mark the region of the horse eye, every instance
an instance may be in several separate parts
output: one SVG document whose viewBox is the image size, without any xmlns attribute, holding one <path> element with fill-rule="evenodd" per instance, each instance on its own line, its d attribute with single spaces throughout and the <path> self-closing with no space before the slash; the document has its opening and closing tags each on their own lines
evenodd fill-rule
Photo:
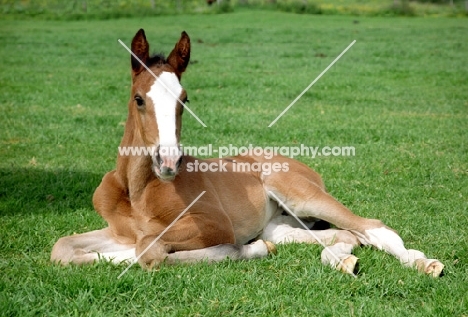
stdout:
<svg viewBox="0 0 468 317">
<path fill-rule="evenodd" d="M 191 101 L 187 98 L 186 97 L 183 101 L 182 99 L 183 104 L 181 105 L 180 114 L 182 115 L 184 111 L 185 106 L 183 106 Z"/>
<path fill-rule="evenodd" d="M 142 98 L 139 96 L 135 96 L 134 100 L 135 100 L 138 106 L 140 107 L 144 105 L 144 101 L 143 98 Z"/>
</svg>

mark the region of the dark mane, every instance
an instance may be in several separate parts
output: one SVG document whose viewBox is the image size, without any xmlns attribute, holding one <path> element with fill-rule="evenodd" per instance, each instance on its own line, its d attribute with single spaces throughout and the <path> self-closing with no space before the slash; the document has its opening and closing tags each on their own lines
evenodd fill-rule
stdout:
<svg viewBox="0 0 468 317">
<path fill-rule="evenodd" d="M 163 53 L 157 53 L 150 56 L 146 63 L 148 67 L 155 65 L 162 65 L 166 63 L 166 59 Z"/>
</svg>

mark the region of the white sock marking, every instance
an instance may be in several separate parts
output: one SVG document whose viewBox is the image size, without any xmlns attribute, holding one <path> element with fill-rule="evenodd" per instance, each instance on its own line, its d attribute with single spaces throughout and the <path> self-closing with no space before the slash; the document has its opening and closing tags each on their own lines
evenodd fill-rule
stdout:
<svg viewBox="0 0 468 317">
<path fill-rule="evenodd" d="M 426 256 L 422 252 L 415 250 L 407 250 L 400 236 L 394 232 L 386 228 L 383 227 L 366 230 L 365 233 L 366 237 L 364 241 L 360 239 L 363 244 L 370 244 L 393 255 L 400 260 L 401 263 L 407 266 L 413 266 L 416 259 L 426 259 Z"/>
<path fill-rule="evenodd" d="M 136 261 L 135 248 L 133 248 L 126 250 L 122 251 L 108 252 L 104 252 L 99 254 L 99 257 L 115 264 L 128 263 L 133 263 Z"/>
</svg>

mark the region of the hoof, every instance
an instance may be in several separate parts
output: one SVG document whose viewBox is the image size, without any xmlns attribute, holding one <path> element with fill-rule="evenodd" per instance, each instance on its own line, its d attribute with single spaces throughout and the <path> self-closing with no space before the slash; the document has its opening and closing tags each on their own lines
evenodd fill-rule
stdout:
<svg viewBox="0 0 468 317">
<path fill-rule="evenodd" d="M 273 242 L 268 241 L 264 241 L 265 245 L 266 244 L 268 252 L 268 254 L 272 254 L 276 255 L 277 254 L 277 250 L 275 244 L 271 243 Z"/>
<path fill-rule="evenodd" d="M 344 259 L 342 259 L 340 263 L 339 262 L 336 268 L 338 268 L 336 269 L 344 273 L 353 274 L 357 263 L 358 262 L 358 258 L 357 257 L 353 255 L 350 255 Z"/>
<path fill-rule="evenodd" d="M 419 272 L 429 275 L 433 277 L 438 277 L 442 274 L 444 267 L 444 265 L 439 261 L 435 259 L 418 259 L 414 262 L 416 262 L 416 266 Z"/>
</svg>

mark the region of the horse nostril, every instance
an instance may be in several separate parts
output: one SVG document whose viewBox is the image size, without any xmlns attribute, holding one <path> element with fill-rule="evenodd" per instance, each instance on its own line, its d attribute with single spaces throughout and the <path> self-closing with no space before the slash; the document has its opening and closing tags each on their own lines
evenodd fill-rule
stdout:
<svg viewBox="0 0 468 317">
<path fill-rule="evenodd" d="M 153 161 L 156 165 L 161 166 L 163 163 L 163 161 L 160 154 L 160 146 L 158 145 L 155 150 L 154 153 Z"/>
<path fill-rule="evenodd" d="M 162 174 L 171 174 L 173 173 L 173 169 L 170 167 L 163 166 L 161 170 Z"/>
<path fill-rule="evenodd" d="M 176 164 L 176 168 L 180 168 L 179 167 L 181 164 L 183 159 L 183 155 L 181 155 L 177 161 Z"/>
<path fill-rule="evenodd" d="M 155 157 L 155 160 L 154 160 L 157 165 L 160 166 L 163 164 L 163 161 L 160 155 L 159 154 L 158 152 Z"/>
</svg>

